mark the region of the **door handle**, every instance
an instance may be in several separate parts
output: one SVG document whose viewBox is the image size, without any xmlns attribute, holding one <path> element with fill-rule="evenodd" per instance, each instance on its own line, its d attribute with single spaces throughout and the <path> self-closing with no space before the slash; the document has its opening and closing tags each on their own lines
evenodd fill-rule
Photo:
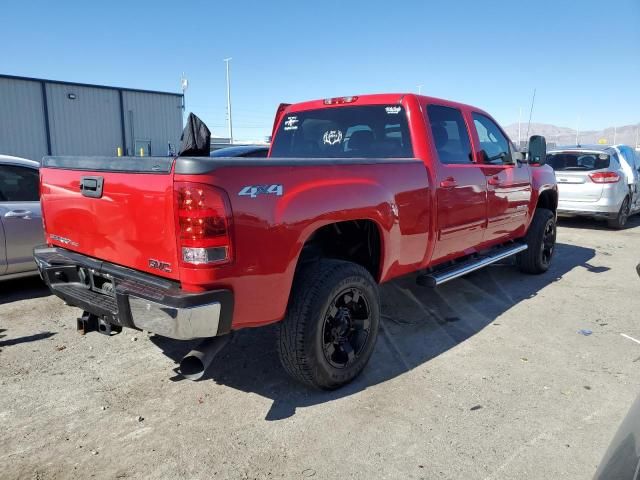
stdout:
<svg viewBox="0 0 640 480">
<path fill-rule="evenodd" d="M 488 184 L 494 186 L 500 185 L 500 180 L 498 176 L 493 176 L 488 179 Z"/>
<path fill-rule="evenodd" d="M 93 176 L 82 176 L 80 182 L 79 187 L 81 191 L 83 196 L 95 198 L 101 198 L 103 193 L 103 177 Z"/>
<path fill-rule="evenodd" d="M 5 218 L 15 218 L 30 219 L 32 214 L 32 212 L 28 210 L 11 210 L 4 215 Z"/>
<path fill-rule="evenodd" d="M 454 178 L 452 177 L 447 177 L 440 182 L 440 187 L 443 188 L 453 188 L 458 186 L 458 184 Z"/>
</svg>

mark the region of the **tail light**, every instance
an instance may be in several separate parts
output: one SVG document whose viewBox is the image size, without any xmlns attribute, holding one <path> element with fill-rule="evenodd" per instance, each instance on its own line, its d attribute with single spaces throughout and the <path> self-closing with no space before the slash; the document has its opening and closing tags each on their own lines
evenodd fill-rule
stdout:
<svg viewBox="0 0 640 480">
<path fill-rule="evenodd" d="M 346 97 L 337 97 L 325 99 L 323 103 L 326 105 L 346 104 L 355 102 L 358 98 L 357 96 L 348 96 Z"/>
<path fill-rule="evenodd" d="M 180 257 L 183 263 L 192 266 L 207 266 L 228 263 L 232 260 L 231 224 L 232 218 L 229 200 L 225 192 L 209 185 L 189 182 L 174 182 L 175 207 L 177 219 L 177 236 Z"/>
<path fill-rule="evenodd" d="M 596 173 L 589 174 L 589 176 L 594 183 L 617 183 L 620 179 L 620 175 L 614 172 L 600 172 Z"/>
</svg>

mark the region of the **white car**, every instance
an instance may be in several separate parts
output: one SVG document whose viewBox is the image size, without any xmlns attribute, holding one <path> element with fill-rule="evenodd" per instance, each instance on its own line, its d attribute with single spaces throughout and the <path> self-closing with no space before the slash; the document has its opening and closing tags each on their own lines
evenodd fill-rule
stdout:
<svg viewBox="0 0 640 480">
<path fill-rule="evenodd" d="M 638 200 L 630 189 L 627 174 L 623 168 L 621 159 L 617 149 L 605 146 L 578 146 L 574 147 L 565 147 L 548 152 L 547 162 L 555 171 L 559 191 L 558 216 L 585 216 L 606 219 L 611 228 L 619 229 L 625 227 L 628 217 L 633 213 L 632 204 Z"/>
</svg>

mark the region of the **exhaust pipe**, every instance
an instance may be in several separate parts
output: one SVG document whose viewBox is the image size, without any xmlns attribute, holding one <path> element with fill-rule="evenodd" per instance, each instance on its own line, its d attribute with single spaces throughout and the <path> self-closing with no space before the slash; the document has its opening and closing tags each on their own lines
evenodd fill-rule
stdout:
<svg viewBox="0 0 640 480">
<path fill-rule="evenodd" d="M 186 355 L 180 362 L 179 371 L 184 378 L 195 381 L 201 379 L 215 357 L 230 340 L 231 334 L 207 338 L 201 342 L 198 346 Z"/>
</svg>

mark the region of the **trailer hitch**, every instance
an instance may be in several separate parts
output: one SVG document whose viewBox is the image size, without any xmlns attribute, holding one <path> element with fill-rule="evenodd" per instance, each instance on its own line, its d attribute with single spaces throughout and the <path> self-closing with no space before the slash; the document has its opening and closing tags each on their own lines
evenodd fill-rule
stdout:
<svg viewBox="0 0 640 480">
<path fill-rule="evenodd" d="M 77 331 L 82 335 L 92 331 L 97 331 L 108 336 L 122 332 L 122 326 L 118 325 L 113 325 L 102 318 L 88 312 L 84 311 L 81 317 L 77 318 Z"/>
</svg>

